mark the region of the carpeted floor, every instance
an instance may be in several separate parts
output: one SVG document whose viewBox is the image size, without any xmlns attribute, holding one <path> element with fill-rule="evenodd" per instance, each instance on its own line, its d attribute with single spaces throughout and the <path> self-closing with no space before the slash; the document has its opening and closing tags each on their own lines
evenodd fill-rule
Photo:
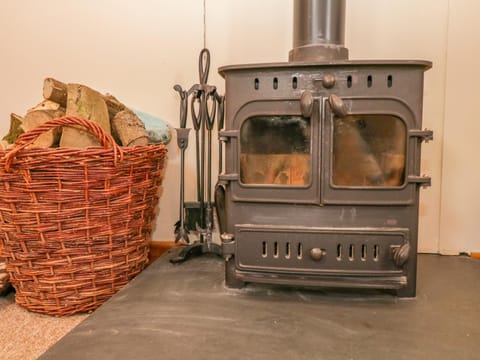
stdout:
<svg viewBox="0 0 480 360">
<path fill-rule="evenodd" d="M 88 316 L 88 314 L 83 314 L 61 317 L 54 317 L 30 312 L 15 304 L 14 291 L 5 296 L 0 296 L 0 360 L 25 360 L 36 359 L 50 347 L 74 327 Z"/>
<path fill-rule="evenodd" d="M 5 296 L 0 296 L 0 360 L 25 360 L 36 359 L 61 338 L 82 321 L 89 316 L 87 314 L 79 314 L 71 316 L 57 317 L 50 316 L 33 313 L 15 304 L 15 293 L 12 291 Z M 152 242 L 150 248 L 149 259 L 149 263 L 151 263 L 167 250 L 176 244 L 172 242 Z"/>
</svg>

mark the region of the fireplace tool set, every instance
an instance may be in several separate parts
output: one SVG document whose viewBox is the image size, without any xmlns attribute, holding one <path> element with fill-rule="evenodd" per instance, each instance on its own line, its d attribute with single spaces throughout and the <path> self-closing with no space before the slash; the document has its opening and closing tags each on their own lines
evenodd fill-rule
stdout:
<svg viewBox="0 0 480 360">
<path fill-rule="evenodd" d="M 174 90 L 180 94 L 180 128 L 176 128 L 177 138 L 177 144 L 181 152 L 180 201 L 179 221 L 175 225 L 175 242 L 181 242 L 186 244 L 175 258 L 170 259 L 172 263 L 182 262 L 191 256 L 199 255 L 207 253 L 222 254 L 222 248 L 211 240 L 214 229 L 214 203 L 212 199 L 212 133 L 216 124 L 219 131 L 223 128 L 224 112 L 224 97 L 218 94 L 215 86 L 207 84 L 210 65 L 210 51 L 205 47 L 200 53 L 198 66 L 199 70 L 199 83 L 191 86 L 189 90 L 185 90 L 179 85 L 174 85 Z M 192 128 L 187 128 L 188 108 L 190 107 L 191 120 L 195 134 L 196 182 L 197 202 L 185 202 L 185 153 L 189 143 L 189 134 Z M 192 230 L 198 233 L 198 241 L 191 242 L 189 235 Z M 221 162 L 218 168 L 221 172 Z"/>
</svg>

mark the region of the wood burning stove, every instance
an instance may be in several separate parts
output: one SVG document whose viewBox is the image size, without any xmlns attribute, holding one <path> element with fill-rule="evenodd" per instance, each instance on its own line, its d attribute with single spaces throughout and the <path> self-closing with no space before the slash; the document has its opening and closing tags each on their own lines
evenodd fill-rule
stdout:
<svg viewBox="0 0 480 360">
<path fill-rule="evenodd" d="M 224 169 L 218 178 L 216 197 L 226 269 L 226 285 L 239 288 L 248 282 L 314 286 L 395 289 L 399 296 L 415 297 L 419 187 L 430 185 L 430 178 L 420 175 L 421 142 L 432 138 L 432 131 L 422 130 L 422 103 L 424 72 L 432 66 L 429 61 L 362 61 L 348 60 L 348 50 L 343 47 L 345 2 L 341 0 L 294 0 L 294 46 L 288 63 L 279 63 L 224 66 L 218 71 L 226 80 L 225 128 L 218 133 L 224 152 Z"/>
</svg>

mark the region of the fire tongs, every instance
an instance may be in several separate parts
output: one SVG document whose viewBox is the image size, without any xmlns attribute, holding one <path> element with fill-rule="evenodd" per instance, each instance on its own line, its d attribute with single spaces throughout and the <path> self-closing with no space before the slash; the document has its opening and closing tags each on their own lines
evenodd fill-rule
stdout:
<svg viewBox="0 0 480 360">
<path fill-rule="evenodd" d="M 185 245 L 180 251 L 170 262 L 175 263 L 183 262 L 190 257 L 209 253 L 213 253 L 222 256 L 221 246 L 212 242 L 212 237 L 214 226 L 213 207 L 211 190 L 212 184 L 212 133 L 217 115 L 217 105 L 218 107 L 218 129 L 223 128 L 224 112 L 224 97 L 218 94 L 215 86 L 207 84 L 210 62 L 210 54 L 208 49 L 203 48 L 199 56 L 199 77 L 200 83 L 193 85 L 187 92 L 179 85 L 175 85 L 174 90 L 180 94 L 180 128 L 176 128 L 177 136 L 177 144 L 181 152 L 180 203 L 180 219 L 175 225 L 175 242 L 181 242 Z M 185 176 L 185 152 L 188 145 L 188 137 L 190 129 L 186 129 L 189 97 L 190 101 L 191 115 L 195 136 L 197 202 L 186 203 L 184 198 Z M 188 235 L 191 231 L 196 231 L 199 235 L 199 240 L 191 243 Z M 207 144 L 205 144 L 205 137 L 207 137 Z"/>
</svg>

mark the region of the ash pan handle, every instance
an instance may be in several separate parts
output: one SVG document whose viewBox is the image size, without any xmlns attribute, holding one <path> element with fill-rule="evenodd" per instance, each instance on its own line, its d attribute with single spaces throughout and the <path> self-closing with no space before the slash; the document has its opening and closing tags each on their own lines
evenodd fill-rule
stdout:
<svg viewBox="0 0 480 360">
<path fill-rule="evenodd" d="M 123 160 L 123 151 L 110 134 L 106 133 L 98 124 L 83 118 L 71 116 L 66 116 L 59 118 L 50 120 L 26 133 L 20 135 L 14 144 L 12 150 L 5 155 L 6 162 L 5 163 L 5 170 L 9 171 L 12 163 L 17 153 L 33 143 L 40 135 L 54 128 L 61 126 L 73 125 L 80 126 L 96 137 L 100 142 L 100 143 L 105 149 L 112 148 L 114 155 L 114 164 L 117 165 L 117 159 Z"/>
</svg>

